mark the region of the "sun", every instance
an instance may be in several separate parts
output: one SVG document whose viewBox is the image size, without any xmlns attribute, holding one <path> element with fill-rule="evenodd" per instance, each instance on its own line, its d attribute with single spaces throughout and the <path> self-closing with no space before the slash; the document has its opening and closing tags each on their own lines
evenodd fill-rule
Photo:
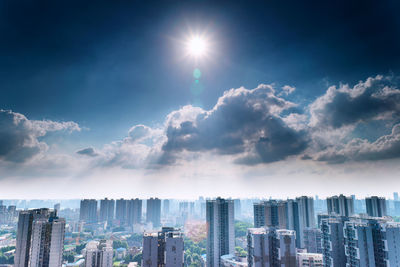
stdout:
<svg viewBox="0 0 400 267">
<path fill-rule="evenodd" d="M 198 58 L 204 57 L 207 54 L 208 50 L 208 44 L 207 40 L 203 37 L 199 36 L 194 36 L 190 38 L 189 38 L 186 44 L 187 54 L 193 57 Z"/>
</svg>

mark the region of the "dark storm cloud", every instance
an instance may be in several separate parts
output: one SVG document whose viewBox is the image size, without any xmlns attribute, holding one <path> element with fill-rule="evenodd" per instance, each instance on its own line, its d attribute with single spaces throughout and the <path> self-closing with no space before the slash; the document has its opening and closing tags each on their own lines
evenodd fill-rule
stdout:
<svg viewBox="0 0 400 267">
<path fill-rule="evenodd" d="M 79 131 L 80 129 L 76 123 L 72 122 L 62 122 L 29 120 L 24 115 L 10 111 L 4 110 L 0 110 L 0 160 L 15 162 L 23 162 L 47 150 L 47 146 L 45 142 L 40 141 L 39 138 L 45 136 L 48 132 L 61 131 L 65 130 L 70 131 Z"/>
<path fill-rule="evenodd" d="M 255 89 L 249 90 L 242 88 L 229 90 L 220 98 L 212 110 L 198 114 L 193 121 L 184 121 L 177 125 L 168 125 L 166 131 L 167 141 L 163 146 L 163 151 L 169 155 L 184 150 L 196 152 L 203 151 L 215 151 L 220 154 L 233 155 L 242 155 L 238 162 L 246 164 L 253 164 L 263 162 L 272 162 L 282 160 L 289 156 L 301 153 L 307 146 L 307 140 L 305 132 L 296 130 L 288 126 L 280 116 L 281 112 L 297 105 L 277 96 L 271 85 L 261 85 Z"/>
</svg>

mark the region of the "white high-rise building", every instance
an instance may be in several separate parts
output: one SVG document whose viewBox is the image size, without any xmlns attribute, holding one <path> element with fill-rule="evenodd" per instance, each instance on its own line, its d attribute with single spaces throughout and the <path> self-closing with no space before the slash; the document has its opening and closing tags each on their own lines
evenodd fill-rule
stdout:
<svg viewBox="0 0 400 267">
<path fill-rule="evenodd" d="M 22 211 L 19 214 L 16 243 L 16 250 L 14 258 L 14 267 L 28 267 L 29 265 L 31 251 L 33 230 L 33 223 L 37 220 L 42 219 L 48 219 L 57 215 L 53 212 L 46 208 L 42 209 L 38 209 Z"/>
<path fill-rule="evenodd" d="M 65 227 L 65 220 L 57 218 L 49 217 L 51 218 L 42 218 L 34 220 L 32 224 L 32 231 L 31 248 L 29 260 L 29 267 L 62 266 L 63 249 L 64 245 Z"/>
<path fill-rule="evenodd" d="M 222 255 L 230 254 L 234 254 L 235 248 L 234 218 L 234 204 L 233 200 L 218 198 L 214 200 L 207 200 L 206 205 L 207 238 L 207 260 L 206 267 L 216 267 L 221 265 L 220 260 Z"/>
<path fill-rule="evenodd" d="M 112 267 L 113 265 L 113 241 L 111 240 L 101 240 L 99 241 L 92 241 L 88 243 L 86 247 L 85 262 L 85 266 L 88 267 Z"/>
</svg>

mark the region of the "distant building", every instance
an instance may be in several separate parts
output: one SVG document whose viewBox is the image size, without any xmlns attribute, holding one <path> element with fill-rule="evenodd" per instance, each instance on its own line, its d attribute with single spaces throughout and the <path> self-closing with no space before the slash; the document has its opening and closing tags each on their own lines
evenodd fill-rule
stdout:
<svg viewBox="0 0 400 267">
<path fill-rule="evenodd" d="M 143 237 L 142 263 L 141 267 L 182 267 L 184 262 L 184 247 L 183 234 L 177 229 L 170 227 L 163 227 L 161 232 L 145 233 Z"/>
<path fill-rule="evenodd" d="M 347 197 L 342 194 L 338 196 L 334 196 L 327 198 L 327 206 L 328 214 L 332 214 L 332 213 L 343 216 L 352 216 L 354 213 L 354 201 L 352 197 Z"/>
<path fill-rule="evenodd" d="M 91 241 L 86 245 L 86 249 L 85 260 L 86 267 L 112 267 L 113 265 L 113 241 L 111 240 L 102 240 L 98 241 Z"/>
<path fill-rule="evenodd" d="M 235 250 L 234 214 L 234 200 L 218 198 L 214 200 L 206 200 L 206 212 L 207 234 L 207 259 L 206 266 L 208 267 L 221 266 L 221 255 L 234 254 Z"/>
<path fill-rule="evenodd" d="M 164 199 L 163 202 L 163 216 L 166 217 L 169 215 L 170 211 L 170 200 L 168 199 Z"/>
<path fill-rule="evenodd" d="M 151 199 L 147 199 L 146 216 L 146 221 L 147 223 L 151 222 L 152 223 L 154 228 L 160 227 L 161 225 L 161 200 L 157 198 L 149 198 Z"/>
<path fill-rule="evenodd" d="M 115 207 L 115 200 L 106 198 L 101 200 L 100 201 L 100 218 L 99 218 L 101 222 L 105 222 L 106 221 L 111 224 L 114 219 Z"/>
<path fill-rule="evenodd" d="M 57 213 L 57 215 L 60 211 L 60 203 L 56 203 L 54 206 L 54 209 Z"/>
<path fill-rule="evenodd" d="M 372 217 L 380 217 L 387 216 L 387 213 L 386 202 L 385 198 L 377 197 L 378 196 L 374 196 L 366 198 L 365 199 L 367 214 Z"/>
<path fill-rule="evenodd" d="M 132 226 L 136 224 L 140 224 L 141 223 L 142 215 L 142 200 L 141 200 L 137 198 L 135 199 L 131 199 L 127 201 L 127 221 L 129 226 Z"/>
<path fill-rule="evenodd" d="M 80 220 L 83 221 L 90 223 L 94 223 L 97 222 L 97 200 L 93 199 L 82 199 L 80 203 Z"/>
<path fill-rule="evenodd" d="M 121 199 L 116 200 L 116 211 L 115 216 L 116 220 L 118 220 L 121 226 L 123 226 L 127 224 L 127 200 L 121 198 Z"/>
</svg>

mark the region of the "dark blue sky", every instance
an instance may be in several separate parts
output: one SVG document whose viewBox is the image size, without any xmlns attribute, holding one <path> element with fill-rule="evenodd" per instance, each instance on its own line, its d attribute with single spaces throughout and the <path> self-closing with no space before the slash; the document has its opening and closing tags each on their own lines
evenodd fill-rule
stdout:
<svg viewBox="0 0 400 267">
<path fill-rule="evenodd" d="M 400 185 L 398 178 L 400 170 L 400 1 L 211 1 L 196 0 L 176 1 L 83 1 L 28 1 L 0 0 L 0 194 L 4 197 L 116 197 L 158 197 L 237 196 L 287 197 L 302 194 L 386 194 Z M 198 60 L 188 56 L 185 44 L 192 33 L 203 35 L 208 39 L 209 55 Z M 200 81 L 195 83 L 193 75 L 195 68 L 201 69 Z"/>
<path fill-rule="evenodd" d="M 79 135 L 80 141 L 100 144 L 123 137 L 131 126 L 140 123 L 153 125 L 161 122 L 167 113 L 181 106 L 195 102 L 208 109 L 213 106 L 225 90 L 242 86 L 253 89 L 260 83 L 274 83 L 279 86 L 288 84 L 297 87 L 296 92 L 289 97 L 301 103 L 308 103 L 325 92 L 327 84 L 353 83 L 377 74 L 398 73 L 400 58 L 400 19 L 398 15 L 399 5 L 396 1 L 216 1 L 189 0 L 177 1 L 2 1 L 0 5 L 0 107 L 22 113 L 31 119 L 71 120 L 91 129 Z M 193 69 L 197 66 L 189 60 L 182 60 L 183 49 L 177 40 L 184 38 L 189 29 L 208 32 L 215 43 L 214 59 L 200 65 L 204 92 L 195 99 L 190 90 Z"/>
</svg>

